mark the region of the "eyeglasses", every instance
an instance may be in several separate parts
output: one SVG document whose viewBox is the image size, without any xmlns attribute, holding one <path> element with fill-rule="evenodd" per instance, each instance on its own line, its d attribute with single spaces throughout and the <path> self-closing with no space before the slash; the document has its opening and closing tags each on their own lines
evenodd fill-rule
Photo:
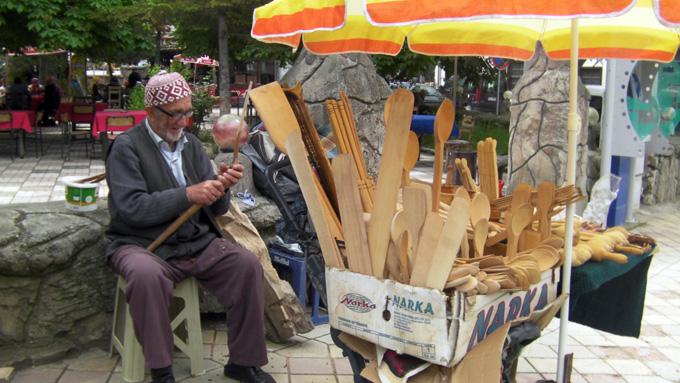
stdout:
<svg viewBox="0 0 680 383">
<path fill-rule="evenodd" d="M 154 108 L 160 111 L 167 116 L 170 117 L 171 120 L 178 121 L 184 118 L 188 118 L 192 117 L 193 113 L 193 109 L 185 112 L 169 112 L 158 106 L 154 106 Z"/>
</svg>

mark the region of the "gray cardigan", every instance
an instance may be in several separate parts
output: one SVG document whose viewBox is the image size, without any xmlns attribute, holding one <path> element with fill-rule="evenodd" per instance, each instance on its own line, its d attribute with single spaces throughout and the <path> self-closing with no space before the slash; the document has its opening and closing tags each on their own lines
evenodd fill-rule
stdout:
<svg viewBox="0 0 680 383">
<path fill-rule="evenodd" d="M 106 234 L 110 242 L 106 252 L 107 259 L 122 245 L 131 244 L 146 247 L 181 214 L 191 206 L 186 195 L 186 188 L 179 185 L 159 150 L 142 123 L 118 136 L 109 149 L 106 162 L 107 180 L 109 189 L 108 206 L 110 214 L 110 224 Z M 229 191 L 223 197 L 210 206 L 206 207 L 184 224 L 156 250 L 155 254 L 164 259 L 186 256 L 195 256 L 215 238 L 222 235 L 214 217 L 224 214 L 229 209 Z M 185 133 L 188 140 L 182 153 L 183 170 L 189 186 L 215 177 L 210 161 L 199 140 L 193 134 Z"/>
</svg>

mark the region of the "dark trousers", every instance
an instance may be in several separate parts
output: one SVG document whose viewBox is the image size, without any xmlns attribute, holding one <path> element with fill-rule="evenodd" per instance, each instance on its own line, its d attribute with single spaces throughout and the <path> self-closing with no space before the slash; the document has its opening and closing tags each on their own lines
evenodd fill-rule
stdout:
<svg viewBox="0 0 680 383">
<path fill-rule="evenodd" d="M 110 259 L 111 268 L 127 281 L 126 295 L 134 325 L 136 335 L 142 346 L 147 366 L 151 368 L 159 368 L 171 365 L 174 345 L 168 310 L 171 302 L 175 285 L 184 279 L 192 276 L 224 305 L 227 314 L 228 342 L 231 363 L 248 366 L 261 366 L 267 364 L 267 355 L 264 330 L 263 269 L 256 256 L 247 250 L 221 238 L 215 240 L 200 254 L 192 258 L 182 258 L 165 261 L 140 247 L 131 245 L 121 246 Z"/>
</svg>

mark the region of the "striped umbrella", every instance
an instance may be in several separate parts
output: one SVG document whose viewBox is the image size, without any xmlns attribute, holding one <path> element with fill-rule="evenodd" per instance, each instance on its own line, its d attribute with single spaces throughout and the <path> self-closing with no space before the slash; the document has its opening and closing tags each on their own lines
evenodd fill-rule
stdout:
<svg viewBox="0 0 680 383">
<path fill-rule="evenodd" d="M 678 32 L 660 24 L 654 14 L 651 0 L 607 0 L 536 1 L 532 0 L 459 0 L 455 1 L 423 0 L 345 0 L 346 15 L 344 23 L 313 25 L 303 22 L 278 32 L 271 30 L 269 35 L 259 33 L 260 16 L 267 14 L 273 19 L 276 13 L 263 11 L 271 7 L 280 7 L 281 15 L 293 15 L 283 5 L 297 3 L 291 0 L 278 0 L 259 8 L 255 12 L 252 36 L 263 41 L 281 41 L 285 36 L 288 45 L 296 48 L 302 43 L 311 53 L 322 54 L 358 52 L 397 55 L 406 39 L 410 50 L 426 55 L 451 56 L 481 55 L 527 60 L 533 56 L 536 42 L 541 41 L 550 59 L 571 59 L 568 134 L 567 183 L 575 183 L 576 145 L 579 124 L 576 105 L 578 58 L 606 58 L 671 61 L 675 55 L 680 39 Z M 665 24 L 678 22 L 678 0 L 655 0 L 657 14 Z M 564 371 L 563 358 L 565 353 L 568 319 L 564 314 L 561 318 L 557 381 L 562 381 Z M 565 265 L 571 265 L 574 204 L 568 206 L 565 239 Z M 571 267 L 563 267 L 563 292 L 568 293 L 570 288 Z M 329 0 L 307 0 L 306 4 L 317 10 L 328 8 Z M 569 312 L 568 298 L 562 308 L 563 312 Z M 581 22 L 576 18 L 587 17 Z"/>
</svg>

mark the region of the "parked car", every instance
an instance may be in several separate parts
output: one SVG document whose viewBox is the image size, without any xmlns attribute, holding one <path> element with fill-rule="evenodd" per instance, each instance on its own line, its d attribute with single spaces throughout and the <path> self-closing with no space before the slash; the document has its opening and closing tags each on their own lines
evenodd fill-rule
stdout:
<svg viewBox="0 0 680 383">
<path fill-rule="evenodd" d="M 440 105 L 444 101 L 444 96 L 435 88 L 433 86 L 421 84 L 415 84 L 410 90 L 414 94 L 415 102 L 415 106 L 414 104 L 416 114 L 435 114 Z"/>
<path fill-rule="evenodd" d="M 230 102 L 233 107 L 242 107 L 247 89 L 249 84 L 241 83 L 231 83 L 230 86 Z M 253 89 L 261 85 L 261 84 L 257 83 L 257 84 L 253 83 Z"/>
</svg>

